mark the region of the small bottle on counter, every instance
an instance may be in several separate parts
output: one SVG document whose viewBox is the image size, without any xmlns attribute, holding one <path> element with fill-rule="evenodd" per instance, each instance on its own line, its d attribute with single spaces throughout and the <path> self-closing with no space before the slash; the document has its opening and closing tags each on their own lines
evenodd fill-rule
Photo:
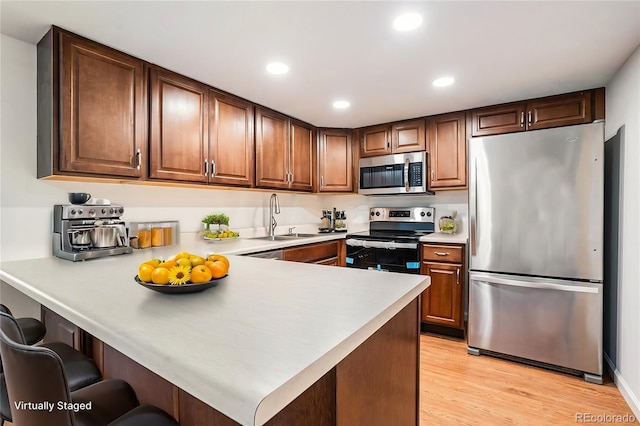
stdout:
<svg viewBox="0 0 640 426">
<path fill-rule="evenodd" d="M 140 224 L 138 231 L 138 247 L 142 249 L 151 247 L 151 229 L 150 225 L 146 224 Z"/>
</svg>

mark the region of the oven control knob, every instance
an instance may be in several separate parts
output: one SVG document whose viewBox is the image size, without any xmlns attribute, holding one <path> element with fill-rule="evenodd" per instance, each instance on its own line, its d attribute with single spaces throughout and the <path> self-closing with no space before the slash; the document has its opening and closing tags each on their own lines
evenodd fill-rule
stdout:
<svg viewBox="0 0 640 426">
<path fill-rule="evenodd" d="M 90 217 L 91 216 L 95 216 L 95 214 L 96 214 L 94 209 L 90 209 L 88 213 Z"/>
<path fill-rule="evenodd" d="M 370 214 L 372 216 L 376 215 L 375 214 L 375 212 L 371 211 Z"/>
<path fill-rule="evenodd" d="M 112 208 L 110 208 L 109 213 L 112 214 L 116 211 Z"/>
<path fill-rule="evenodd" d="M 431 217 L 432 215 L 432 213 L 430 212 L 428 212 L 426 213 L 427 217 Z"/>
<path fill-rule="evenodd" d="M 123 208 L 119 208 L 118 211 L 118 213 L 123 214 L 123 210 L 124 212 Z"/>
<path fill-rule="evenodd" d="M 106 214 L 107 213 L 107 209 L 105 208 L 104 208 L 101 210 L 102 214 Z"/>
<path fill-rule="evenodd" d="M 420 213 L 421 217 L 423 217 L 427 214 L 423 211 Z"/>
<path fill-rule="evenodd" d="M 78 214 L 81 215 L 83 214 L 83 210 L 82 209 L 78 209 Z"/>
<path fill-rule="evenodd" d="M 380 216 L 380 212 L 378 211 L 376 212 L 375 213 L 376 216 Z"/>
<path fill-rule="evenodd" d="M 76 214 L 76 210 L 75 209 L 71 209 L 70 213 L 72 214 L 70 215 L 75 215 Z"/>
</svg>

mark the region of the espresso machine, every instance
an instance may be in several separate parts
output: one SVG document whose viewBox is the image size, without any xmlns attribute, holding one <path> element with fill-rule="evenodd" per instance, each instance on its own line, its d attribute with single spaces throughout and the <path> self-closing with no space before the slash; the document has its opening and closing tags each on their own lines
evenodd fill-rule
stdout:
<svg viewBox="0 0 640 426">
<path fill-rule="evenodd" d="M 53 213 L 54 217 L 53 224 L 54 231 L 52 240 L 53 248 L 53 254 L 58 257 L 74 261 L 84 260 L 107 256 L 131 253 L 133 250 L 129 245 L 124 221 L 120 219 L 125 209 L 119 205 L 69 204 L 71 205 L 54 205 Z"/>
</svg>

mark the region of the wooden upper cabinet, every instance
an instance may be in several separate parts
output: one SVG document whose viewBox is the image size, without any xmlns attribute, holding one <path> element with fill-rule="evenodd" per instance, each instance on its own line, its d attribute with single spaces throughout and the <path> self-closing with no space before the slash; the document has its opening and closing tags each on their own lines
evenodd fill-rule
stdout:
<svg viewBox="0 0 640 426">
<path fill-rule="evenodd" d="M 260 187 L 276 188 L 280 188 L 284 189 L 288 188 L 289 174 L 288 166 L 289 158 L 289 118 L 284 115 L 256 105 L 255 116 L 256 171 L 256 185 Z"/>
<path fill-rule="evenodd" d="M 349 130 L 335 129 L 322 129 L 319 133 L 318 153 L 319 181 L 318 192 L 353 192 L 353 181 L 352 138 L 352 132 Z"/>
<path fill-rule="evenodd" d="M 298 190 L 313 191 L 314 159 L 315 150 L 314 145 L 316 142 L 316 132 L 314 128 L 304 123 L 295 120 L 291 120 L 290 127 L 289 166 L 289 188 Z"/>
<path fill-rule="evenodd" d="M 514 103 L 493 107 L 489 107 L 478 109 L 472 111 L 472 137 L 485 136 L 506 133 L 525 131 L 525 119 L 526 103 Z"/>
<path fill-rule="evenodd" d="M 418 120 L 396 123 L 392 127 L 392 153 L 400 153 L 422 151 L 426 150 L 425 123 L 425 119 L 418 119 Z"/>
<path fill-rule="evenodd" d="M 39 87 L 38 91 L 39 103 L 46 97 L 51 104 L 53 111 L 44 111 L 39 104 L 39 137 L 49 138 L 38 142 L 53 144 L 53 154 L 58 143 L 58 171 L 129 177 L 139 177 L 144 175 L 146 164 L 142 161 L 146 155 L 147 144 L 146 119 L 146 86 L 145 67 L 143 61 L 90 41 L 64 32 L 54 27 L 38 46 L 39 61 L 51 61 L 50 69 L 38 68 Z M 59 80 L 54 68 L 57 63 L 60 67 Z M 59 64 L 56 58 L 56 45 L 59 49 Z M 59 142 L 55 129 L 60 126 Z M 54 56 L 44 59 L 41 54 Z M 58 102 L 56 94 L 61 98 Z"/>
<path fill-rule="evenodd" d="M 360 142 L 360 157 L 368 157 L 389 154 L 392 152 L 391 147 L 391 126 L 386 124 L 384 125 L 380 125 L 363 128 L 359 130 Z"/>
<path fill-rule="evenodd" d="M 429 188 L 433 189 L 458 188 L 463 188 L 467 186 L 466 143 L 466 121 L 464 112 L 428 117 L 429 160 L 430 164 Z"/>
<path fill-rule="evenodd" d="M 250 102 L 231 96 L 211 90 L 209 94 L 209 182 L 218 184 L 250 187 L 254 185 L 255 161 L 254 132 L 254 107 Z"/>
<path fill-rule="evenodd" d="M 166 70 L 151 67 L 150 76 L 150 156 L 151 162 L 150 177 L 171 180 L 195 182 L 207 182 L 206 163 L 208 156 L 208 104 L 209 88 L 202 84 Z"/>
<path fill-rule="evenodd" d="M 603 96 L 603 89 L 597 89 L 593 91 L 586 91 L 566 94 L 531 100 L 526 102 L 521 102 L 477 109 L 471 112 L 472 130 L 470 134 L 474 137 L 541 129 L 547 128 L 589 123 L 604 116 L 604 102 L 598 99 Z"/>
<path fill-rule="evenodd" d="M 592 114 L 592 96 L 591 92 L 581 92 L 532 101 L 527 104 L 527 129 L 531 130 L 587 123 L 593 121 Z"/>
</svg>

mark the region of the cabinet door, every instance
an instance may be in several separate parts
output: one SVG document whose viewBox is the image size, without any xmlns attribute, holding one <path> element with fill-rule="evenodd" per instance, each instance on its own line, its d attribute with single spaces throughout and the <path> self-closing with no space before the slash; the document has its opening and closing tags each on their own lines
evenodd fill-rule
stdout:
<svg viewBox="0 0 640 426">
<path fill-rule="evenodd" d="M 205 163 L 208 158 L 208 88 L 197 82 L 164 70 L 152 68 L 150 74 L 151 99 L 150 124 L 151 165 L 150 177 L 164 179 L 195 182 L 208 182 Z"/>
<path fill-rule="evenodd" d="M 392 153 L 398 153 L 425 151 L 426 147 L 425 124 L 424 119 L 419 119 L 406 122 L 397 123 L 392 126 Z"/>
<path fill-rule="evenodd" d="M 527 130 L 533 130 L 571 125 L 588 123 L 592 121 L 591 92 L 581 92 L 577 93 L 547 98 L 529 102 L 527 105 Z"/>
<path fill-rule="evenodd" d="M 316 138 L 316 133 L 315 128 L 298 121 L 292 120 L 290 126 L 289 165 L 289 188 L 298 190 L 309 191 L 313 191 L 314 161 Z"/>
<path fill-rule="evenodd" d="M 385 125 L 374 126 L 360 129 L 360 157 L 366 157 L 389 154 L 391 153 L 391 130 L 390 126 L 385 124 Z"/>
<path fill-rule="evenodd" d="M 463 298 L 463 282 L 464 276 L 461 264 L 451 264 L 424 262 L 422 266 L 421 274 L 428 275 L 431 279 L 431 284 L 429 288 L 422 293 L 422 321 L 459 328 L 463 328 L 463 318 L 462 314 Z"/>
<path fill-rule="evenodd" d="M 145 68 L 142 61 L 98 44 L 60 32 L 61 59 L 60 93 L 60 126 L 59 169 L 65 171 L 131 177 L 143 177 L 147 164 L 141 163 L 146 153 L 146 85 Z"/>
<path fill-rule="evenodd" d="M 320 131 L 318 151 L 319 161 L 319 192 L 352 192 L 353 188 L 353 184 L 352 171 L 353 167 L 352 154 L 351 131 L 347 130 L 331 129 L 325 129 Z"/>
<path fill-rule="evenodd" d="M 526 103 L 514 103 L 494 107 L 490 107 L 473 110 L 471 111 L 472 119 L 472 127 L 471 134 L 473 137 L 525 131 L 525 117 Z"/>
<path fill-rule="evenodd" d="M 338 261 L 340 253 L 340 242 L 336 240 L 327 242 L 311 244 L 299 247 L 290 248 L 284 250 L 284 260 L 305 263 L 320 263 L 326 260 L 330 259 Z"/>
<path fill-rule="evenodd" d="M 82 330 L 74 324 L 44 306 L 41 306 L 41 318 L 47 330 L 47 331 L 42 343 L 61 342 L 66 344 L 77 350 L 82 352 L 84 348 L 83 341 L 84 340 Z"/>
<path fill-rule="evenodd" d="M 209 138 L 210 182 L 218 184 L 244 186 L 249 187 L 254 186 L 255 158 L 254 139 L 254 119 L 253 106 L 250 102 L 234 97 L 211 91 L 209 95 L 210 102 L 209 113 Z"/>
<path fill-rule="evenodd" d="M 466 127 L 465 112 L 430 117 L 428 120 L 429 136 L 430 184 L 430 189 L 459 188 L 467 187 L 466 167 Z"/>
<path fill-rule="evenodd" d="M 257 106 L 255 114 L 256 171 L 256 185 L 260 187 L 288 189 L 288 181 L 287 177 L 289 157 L 288 159 L 289 139 L 289 119 L 285 115 Z"/>
</svg>

